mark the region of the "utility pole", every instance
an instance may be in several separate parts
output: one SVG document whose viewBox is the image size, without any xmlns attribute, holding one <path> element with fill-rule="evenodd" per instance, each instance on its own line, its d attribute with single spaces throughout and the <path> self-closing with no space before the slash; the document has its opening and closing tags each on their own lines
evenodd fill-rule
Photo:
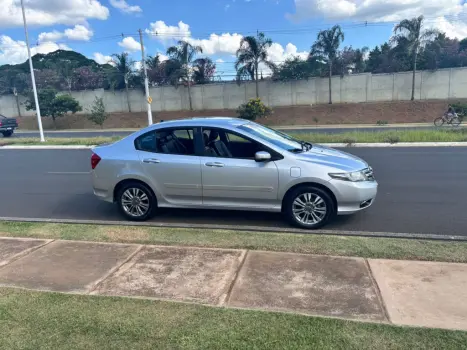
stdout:
<svg viewBox="0 0 467 350">
<path fill-rule="evenodd" d="M 25 1 L 21 0 L 21 4 L 22 12 L 24 27 L 26 42 L 29 61 L 30 71 L 32 83 L 34 97 L 36 109 L 37 118 L 40 135 L 40 141 L 45 142 L 44 134 L 43 131 L 39 104 L 37 91 L 36 87 L 34 71 L 31 54 L 29 43 L 29 38 L 28 34 L 27 23 L 25 13 L 24 2 Z"/>
<path fill-rule="evenodd" d="M 143 39 L 143 34 L 141 29 L 139 29 L 140 42 L 141 46 L 142 59 L 142 63 L 144 78 L 145 90 L 147 105 L 148 121 L 148 125 L 152 125 L 153 123 L 151 104 L 152 100 L 149 93 L 149 84 L 148 80 L 146 62 L 144 46 Z"/>
</svg>

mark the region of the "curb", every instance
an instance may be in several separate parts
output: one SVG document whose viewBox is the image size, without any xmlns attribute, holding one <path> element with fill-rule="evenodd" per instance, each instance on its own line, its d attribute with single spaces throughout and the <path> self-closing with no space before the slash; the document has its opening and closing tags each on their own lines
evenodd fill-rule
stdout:
<svg viewBox="0 0 467 350">
<path fill-rule="evenodd" d="M 333 230 L 306 230 L 287 227 L 249 226 L 231 225 L 175 223 L 151 222 L 136 222 L 103 220 L 85 220 L 63 219 L 35 218 L 7 217 L 0 217 L 0 221 L 38 223 L 78 224 L 89 225 L 143 227 L 176 228 L 218 230 L 247 231 L 256 232 L 265 232 L 289 234 L 331 235 L 332 236 L 346 236 L 376 238 L 394 238 L 441 241 L 448 241 L 467 242 L 467 236 L 446 235 L 436 234 L 403 233 L 387 232 L 376 232 Z"/>
<path fill-rule="evenodd" d="M 0 150 L 4 149 L 9 150 L 67 150 L 65 149 L 72 150 L 76 150 L 91 149 L 97 146 L 74 145 L 8 145 L 6 146 L 0 146 Z"/>
<path fill-rule="evenodd" d="M 317 143 L 317 144 L 328 147 L 341 148 L 393 148 L 416 147 L 467 147 L 467 142 L 403 142 L 399 143 L 356 143 L 352 144 L 342 143 Z M 58 150 L 62 149 L 81 150 L 94 148 L 96 145 L 87 146 L 85 145 L 8 145 L 4 146 L 0 146 L 0 150 L 4 149 L 11 150 Z"/>
</svg>

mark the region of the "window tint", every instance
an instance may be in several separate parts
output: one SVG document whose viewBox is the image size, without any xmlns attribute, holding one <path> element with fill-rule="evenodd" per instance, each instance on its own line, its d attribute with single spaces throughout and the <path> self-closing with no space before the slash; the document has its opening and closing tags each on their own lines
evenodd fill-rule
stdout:
<svg viewBox="0 0 467 350">
<path fill-rule="evenodd" d="M 194 143 L 193 136 L 193 129 L 187 128 L 181 129 L 165 129 L 156 131 L 156 145 L 158 153 L 172 154 L 183 155 L 195 155 Z"/>
<path fill-rule="evenodd" d="M 135 148 L 138 150 L 150 152 L 157 152 L 156 143 L 156 136 L 154 131 L 147 133 L 139 137 L 135 140 Z"/>
<path fill-rule="evenodd" d="M 255 153 L 264 149 L 262 145 L 254 141 L 252 141 L 240 135 L 221 129 L 205 129 L 203 131 L 204 142 L 205 146 L 204 153 L 205 156 L 227 158 L 250 159 L 254 159 Z"/>
</svg>

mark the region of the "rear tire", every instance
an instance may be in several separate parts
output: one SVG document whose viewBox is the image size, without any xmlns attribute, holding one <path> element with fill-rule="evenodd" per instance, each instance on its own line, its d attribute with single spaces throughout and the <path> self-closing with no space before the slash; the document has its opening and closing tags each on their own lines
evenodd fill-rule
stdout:
<svg viewBox="0 0 467 350">
<path fill-rule="evenodd" d="M 438 127 L 442 126 L 444 123 L 444 118 L 440 117 L 436 118 L 434 121 L 434 125 Z"/>
<path fill-rule="evenodd" d="M 1 133 L 4 135 L 2 136 L 7 137 L 11 137 L 13 135 L 13 131 L 5 131 Z"/>
<path fill-rule="evenodd" d="M 144 184 L 137 182 L 128 182 L 119 189 L 116 198 L 121 214 L 127 219 L 133 221 L 145 221 L 151 218 L 154 214 L 157 208 L 157 201 L 152 191 Z"/>
<path fill-rule="evenodd" d="M 306 229 L 318 229 L 329 223 L 336 216 L 336 209 L 333 200 L 327 192 L 319 188 L 311 186 L 301 186 L 288 193 L 284 201 L 284 213 L 289 222 L 295 226 Z"/>
</svg>

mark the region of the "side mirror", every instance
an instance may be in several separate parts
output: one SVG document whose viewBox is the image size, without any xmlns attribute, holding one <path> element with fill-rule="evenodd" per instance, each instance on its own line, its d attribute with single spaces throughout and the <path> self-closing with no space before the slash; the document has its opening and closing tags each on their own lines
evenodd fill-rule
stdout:
<svg viewBox="0 0 467 350">
<path fill-rule="evenodd" d="M 260 151 L 255 154 L 255 161 L 258 162 L 263 162 L 270 161 L 271 159 L 271 154 L 267 152 L 263 151 Z"/>
</svg>

